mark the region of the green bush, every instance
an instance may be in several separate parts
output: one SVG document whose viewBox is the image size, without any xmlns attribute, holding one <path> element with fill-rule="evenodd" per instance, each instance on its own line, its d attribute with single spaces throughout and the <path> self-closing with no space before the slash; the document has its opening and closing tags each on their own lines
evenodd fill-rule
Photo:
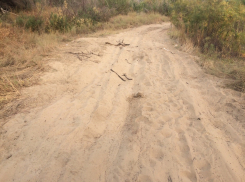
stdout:
<svg viewBox="0 0 245 182">
<path fill-rule="evenodd" d="M 95 8 L 89 7 L 84 11 L 85 10 L 81 10 L 78 12 L 78 16 L 81 18 L 86 19 L 91 19 L 94 25 L 97 21 L 98 23 L 101 19 L 100 20 L 100 16 L 98 12 Z"/>
<path fill-rule="evenodd" d="M 105 22 L 109 21 L 110 18 L 113 17 L 113 16 L 115 13 L 114 9 L 110 9 L 107 7 L 104 7 L 100 8 L 99 12 L 100 20 L 101 22 Z"/>
<path fill-rule="evenodd" d="M 16 25 L 20 27 L 24 27 L 25 26 L 25 22 L 26 22 L 25 18 L 21 16 L 18 16 L 16 19 Z"/>
<path fill-rule="evenodd" d="M 231 1 L 227 2 L 222 0 L 214 1 L 216 0 L 209 0 L 205 1 L 199 0 L 194 0 L 190 1 L 184 0 L 178 0 L 172 4 L 171 18 L 176 27 L 184 31 L 187 36 L 190 37 L 194 44 L 202 48 L 203 52 L 213 51 L 220 52 L 224 56 L 230 55 L 231 56 L 242 56 L 245 52 L 245 6 L 239 1 Z"/>
<path fill-rule="evenodd" d="M 167 16 L 170 16 L 172 9 L 170 3 L 165 1 L 165 0 L 160 4 L 158 11 L 160 13 Z"/>
<path fill-rule="evenodd" d="M 145 10 L 146 6 L 146 5 L 143 1 L 141 2 L 132 2 L 132 5 L 133 11 L 137 12 L 141 12 Z"/>
<path fill-rule="evenodd" d="M 44 22 L 42 18 L 41 17 L 31 16 L 27 19 L 25 26 L 26 29 L 30 29 L 31 31 L 36 32 L 34 31 L 40 32 L 42 28 Z M 23 21 L 19 19 L 19 23 L 23 23 L 20 21 Z"/>
<path fill-rule="evenodd" d="M 93 25 L 94 24 L 98 22 L 104 22 L 109 21 L 109 20 L 113 15 L 114 14 L 113 9 L 110 9 L 106 7 L 100 8 L 92 7 L 94 8 L 90 7 L 89 7 L 85 10 L 81 10 L 78 12 L 78 16 L 79 18 L 88 19 L 92 20 Z"/>
<path fill-rule="evenodd" d="M 171 10 L 169 1 L 163 0 L 147 0 L 138 2 L 132 1 L 131 5 L 133 10 L 133 11 L 140 12 L 144 11 L 145 12 L 159 12 L 160 14 L 169 15 L 170 15 Z"/>
<path fill-rule="evenodd" d="M 49 20 L 49 24 L 47 25 L 46 30 L 48 32 L 54 31 L 58 31 L 62 33 L 69 31 L 71 29 L 71 25 L 68 20 L 66 16 L 54 14 L 51 14 Z"/>
<path fill-rule="evenodd" d="M 98 0 L 99 7 L 108 7 L 110 9 L 115 9 L 115 13 L 118 14 L 126 14 L 130 11 L 131 7 L 131 5 L 129 1 L 130 0 Z"/>
</svg>

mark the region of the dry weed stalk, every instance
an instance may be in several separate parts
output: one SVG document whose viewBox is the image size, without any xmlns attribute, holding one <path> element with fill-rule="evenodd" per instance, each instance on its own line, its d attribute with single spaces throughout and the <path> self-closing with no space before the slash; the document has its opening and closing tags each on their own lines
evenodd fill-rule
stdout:
<svg viewBox="0 0 245 182">
<path fill-rule="evenodd" d="M 3 79 L 7 81 L 16 92 L 20 95 L 22 94 L 19 92 L 19 91 L 8 78 L 6 75 L 3 75 L 2 78 Z"/>
</svg>

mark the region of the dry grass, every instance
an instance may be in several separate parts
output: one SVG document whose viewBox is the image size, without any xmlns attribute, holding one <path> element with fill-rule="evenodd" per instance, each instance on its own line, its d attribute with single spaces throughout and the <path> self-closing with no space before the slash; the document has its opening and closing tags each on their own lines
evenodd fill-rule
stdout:
<svg viewBox="0 0 245 182">
<path fill-rule="evenodd" d="M 101 34 L 106 35 L 119 30 L 136 27 L 143 25 L 165 22 L 165 21 L 169 21 L 169 18 L 165 16 L 161 15 L 157 13 L 151 13 L 145 14 L 147 13 L 141 13 L 131 12 L 126 15 L 119 15 L 112 18 L 107 22 L 102 23 L 98 23 L 92 26 L 88 26 L 74 27 L 72 28 L 70 33 L 73 37 L 75 35 L 88 34 L 95 33 L 96 35 Z"/>
<path fill-rule="evenodd" d="M 182 51 L 190 53 L 198 52 L 198 48 L 194 46 L 193 42 L 184 35 L 186 34 L 183 34 L 183 32 L 177 29 L 172 25 L 172 26 L 168 33 L 170 37 L 176 41 L 176 47 Z"/>
<path fill-rule="evenodd" d="M 88 35 L 96 32 L 100 35 L 106 35 L 121 29 L 135 27 L 146 24 L 158 23 L 169 20 L 166 17 L 159 14 L 130 13 L 127 15 L 120 15 L 113 18 L 108 22 L 104 23 L 98 23 L 90 27 L 85 26 L 77 28 L 74 26 L 70 32 L 63 34 L 56 33 L 44 34 L 33 33 L 20 28 L 16 28 L 7 24 L 3 26 L 0 23 L 0 109 L 2 109 L 5 104 L 18 97 L 21 93 L 21 89 L 35 84 L 38 80 L 36 75 L 45 69 L 43 58 L 49 54 L 59 44 L 68 39 L 72 40 L 75 38 Z M 34 11 L 29 13 L 35 13 Z M 47 13 L 47 17 L 48 15 L 50 12 Z"/>
<path fill-rule="evenodd" d="M 179 49 L 186 52 L 190 53 L 194 53 L 199 55 L 200 59 L 197 60 L 198 64 L 205 69 L 206 72 L 221 78 L 228 79 L 229 84 L 226 84 L 227 87 L 241 92 L 245 92 L 245 63 L 243 59 L 239 58 L 220 58 L 215 52 L 207 54 L 203 54 L 193 45 L 192 41 L 185 36 L 186 35 L 182 33 L 182 31 L 175 28 L 172 28 L 169 32 L 170 37 L 175 40 L 178 45 L 180 45 Z"/>
<path fill-rule="evenodd" d="M 5 103 L 6 103 L 21 94 L 19 90 L 23 87 L 26 87 L 31 85 L 36 82 L 35 75 L 38 72 L 44 70 L 42 59 L 51 50 L 58 44 L 59 40 L 59 36 L 52 34 L 48 34 L 38 35 L 33 33 L 21 32 L 15 32 L 11 34 L 15 36 L 7 37 L 1 40 L 0 48 L 1 46 L 0 59 L 1 59 L 0 66 L 0 108 Z"/>
<path fill-rule="evenodd" d="M 148 13 L 150 14 L 132 12 L 127 15 L 120 15 L 113 18 L 105 25 L 105 29 L 109 29 L 116 30 L 120 29 L 136 27 L 137 26 L 150 24 L 154 23 L 158 23 L 166 21 L 168 21 L 168 18 L 157 13 Z"/>
<path fill-rule="evenodd" d="M 227 79 L 228 83 L 225 85 L 229 88 L 236 90 L 236 91 L 245 92 L 245 64 L 244 60 L 243 60 L 236 58 L 231 59 L 231 58 L 222 59 L 215 57 L 215 53 L 214 55 L 210 56 L 212 55 L 206 56 L 202 55 L 200 60 L 198 60 L 199 65 L 200 65 L 205 69 L 207 73 L 226 79 Z"/>
</svg>

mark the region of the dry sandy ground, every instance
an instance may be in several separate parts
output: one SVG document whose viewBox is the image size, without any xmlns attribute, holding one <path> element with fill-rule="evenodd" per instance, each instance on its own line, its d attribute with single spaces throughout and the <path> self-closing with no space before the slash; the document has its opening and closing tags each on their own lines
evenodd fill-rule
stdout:
<svg viewBox="0 0 245 182">
<path fill-rule="evenodd" d="M 195 62 L 195 57 L 175 49 L 167 34 L 170 23 L 145 26 L 125 31 L 116 35 L 100 38 L 82 38 L 61 47 L 46 60 L 51 68 L 48 72 L 41 76 L 41 84 L 22 90 L 22 98 L 17 102 L 23 109 L 6 121 L 1 130 L 0 149 L 0 182 L 6 182 L 13 181 L 30 182 L 92 182 L 103 181 L 114 182 L 118 181 L 127 182 L 135 181 L 146 182 L 210 181 L 229 182 L 240 182 L 245 181 L 245 98 L 243 94 L 222 88 L 222 80 L 213 77 L 204 73 Z M 115 46 L 116 42 L 124 40 L 129 46 Z"/>
</svg>

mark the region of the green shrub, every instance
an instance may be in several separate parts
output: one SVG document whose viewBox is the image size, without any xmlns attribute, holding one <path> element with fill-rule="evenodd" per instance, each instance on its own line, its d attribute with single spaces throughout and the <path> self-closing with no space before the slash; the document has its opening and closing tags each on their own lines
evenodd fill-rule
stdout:
<svg viewBox="0 0 245 182">
<path fill-rule="evenodd" d="M 159 5 L 159 7 L 158 12 L 164 15 L 169 16 L 170 16 L 172 9 L 170 3 L 165 1 L 165 0 Z"/>
<path fill-rule="evenodd" d="M 145 5 L 144 1 L 140 2 L 132 2 L 132 5 L 133 11 L 137 12 L 141 12 L 145 9 Z"/>
<path fill-rule="evenodd" d="M 46 30 L 48 32 L 54 31 L 58 31 L 62 33 L 69 31 L 71 29 L 71 25 L 68 20 L 66 16 L 54 14 L 51 14 L 49 20 L 49 24 L 47 25 Z"/>
<path fill-rule="evenodd" d="M 131 7 L 131 5 L 129 1 L 130 0 L 98 0 L 99 7 L 108 7 L 110 9 L 115 9 L 115 13 L 118 14 L 126 14 L 130 11 Z"/>
<path fill-rule="evenodd" d="M 95 8 L 89 7 L 84 11 L 85 10 L 81 10 L 78 12 L 78 16 L 81 18 L 86 19 L 91 19 L 94 25 L 95 23 L 100 21 L 100 16 L 98 10 Z"/>
<path fill-rule="evenodd" d="M 109 21 L 109 20 L 114 14 L 114 13 L 113 9 L 110 9 L 106 7 L 98 8 L 95 7 L 91 8 L 93 7 L 89 7 L 85 10 L 81 10 L 78 12 L 78 16 L 79 18 L 88 19 L 92 20 L 93 25 L 94 24 L 98 22 L 104 22 Z"/>
<path fill-rule="evenodd" d="M 44 22 L 42 18 L 41 17 L 31 16 L 27 19 L 25 26 L 26 29 L 30 29 L 31 31 L 36 32 L 34 31 L 40 32 L 42 28 L 42 26 Z M 22 23 L 20 19 L 19 18 L 19 23 Z"/>
<path fill-rule="evenodd" d="M 20 27 L 24 27 L 25 25 L 25 21 L 26 21 L 24 17 L 20 16 L 19 15 L 16 19 L 16 25 Z"/>
<path fill-rule="evenodd" d="M 201 1 L 203 0 L 194 0 L 190 1 L 184 0 L 178 0 L 172 4 L 171 19 L 175 26 L 183 31 L 190 37 L 194 44 L 202 48 L 203 52 L 213 51 L 220 52 L 222 56 L 242 56 L 245 52 L 245 10 L 245 6 L 240 2 L 236 1 L 232 1 L 228 2 L 220 0 L 217 1 L 213 0 Z"/>
<path fill-rule="evenodd" d="M 143 12 L 141 11 L 148 12 L 157 12 L 161 14 L 168 15 L 170 15 L 171 9 L 169 1 L 163 0 L 146 0 L 142 1 L 138 1 L 140 2 L 132 1 L 131 5 L 133 10 L 133 11 L 138 12 Z"/>
<path fill-rule="evenodd" d="M 110 18 L 114 16 L 112 15 L 115 15 L 115 13 L 114 9 L 110 9 L 107 7 L 103 7 L 99 9 L 99 13 L 100 19 L 101 22 L 105 22 L 109 21 Z"/>
</svg>

